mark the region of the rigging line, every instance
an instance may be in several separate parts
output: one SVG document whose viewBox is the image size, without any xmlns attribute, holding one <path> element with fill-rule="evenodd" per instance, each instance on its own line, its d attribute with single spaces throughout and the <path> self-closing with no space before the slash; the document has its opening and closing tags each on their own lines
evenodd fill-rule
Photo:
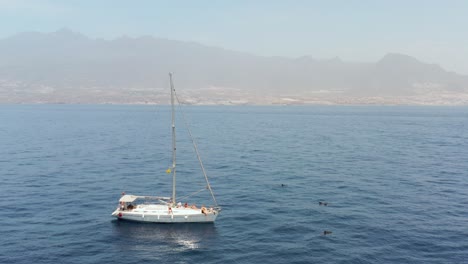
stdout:
<svg viewBox="0 0 468 264">
<path fill-rule="evenodd" d="M 181 200 L 182 200 L 190 197 L 201 192 L 205 190 L 207 188 L 202 188 L 202 189 L 188 195 L 184 196 L 178 199 Z"/>
<path fill-rule="evenodd" d="M 181 103 L 175 90 L 174 88 L 174 93 L 175 97 L 177 100 L 178 104 L 178 108 L 179 108 L 183 118 L 185 125 L 187 129 L 194 148 L 199 162 L 201 168 L 204 175 L 207 186 L 211 194 L 213 200 L 216 206 L 218 206 L 218 204 L 216 200 L 210 184 L 207 175 L 202 161 L 199 153 L 197 145 L 193 137 L 191 132 L 190 127 L 185 116 L 185 114 L 181 106 Z"/>
</svg>

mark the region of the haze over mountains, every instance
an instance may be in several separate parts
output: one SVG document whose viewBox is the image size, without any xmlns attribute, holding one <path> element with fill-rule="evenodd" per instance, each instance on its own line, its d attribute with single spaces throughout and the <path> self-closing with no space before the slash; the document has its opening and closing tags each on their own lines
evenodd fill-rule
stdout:
<svg viewBox="0 0 468 264">
<path fill-rule="evenodd" d="M 132 38 L 124 37 L 113 40 L 93 39 L 67 29 L 51 33 L 21 33 L 5 39 L 0 39 L 0 103 L 168 103 L 168 72 L 174 72 L 176 89 L 186 103 L 199 104 L 305 104 L 309 103 L 332 104 L 468 104 L 468 76 L 446 71 L 437 65 L 425 63 L 407 55 L 390 53 L 375 63 L 346 62 L 339 59 L 319 60 L 306 56 L 301 58 L 265 57 L 187 42 L 147 37 Z"/>
</svg>

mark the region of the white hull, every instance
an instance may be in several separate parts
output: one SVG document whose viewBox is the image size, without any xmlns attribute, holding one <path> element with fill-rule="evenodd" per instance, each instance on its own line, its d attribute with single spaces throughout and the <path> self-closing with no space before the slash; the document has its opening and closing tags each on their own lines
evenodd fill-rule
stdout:
<svg viewBox="0 0 468 264">
<path fill-rule="evenodd" d="M 173 208 L 170 212 L 167 206 L 149 204 L 151 205 L 138 205 L 136 209 L 130 210 L 124 210 L 116 209 L 111 215 L 122 220 L 126 220 L 142 222 L 163 223 L 207 223 L 214 222 L 218 214 L 217 210 L 213 210 L 205 214 L 201 213 L 201 209 L 181 208 Z"/>
</svg>

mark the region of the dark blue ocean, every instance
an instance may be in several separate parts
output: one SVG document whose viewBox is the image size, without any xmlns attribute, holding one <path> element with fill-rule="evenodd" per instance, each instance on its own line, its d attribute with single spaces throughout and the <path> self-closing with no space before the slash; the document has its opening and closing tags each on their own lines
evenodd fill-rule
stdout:
<svg viewBox="0 0 468 264">
<path fill-rule="evenodd" d="M 117 205 L 121 193 L 170 196 L 172 179 L 164 172 L 171 165 L 169 108 L 165 106 L 59 105 L 1 105 L 0 113 L 0 263 L 293 263 L 468 263 L 468 107 L 411 107 L 389 106 L 231 107 L 223 106 L 183 107 L 196 140 L 216 197 L 223 209 L 215 224 L 141 224 L 114 220 L 110 215 Z M 178 197 L 185 196 L 205 186 L 183 122 L 177 125 L 178 147 Z M 210 204 L 209 193 L 203 192 L 194 196 L 191 202 Z M 319 201 L 328 202 L 328 206 L 320 206 Z M 325 229 L 333 232 L 323 236 Z"/>
</svg>

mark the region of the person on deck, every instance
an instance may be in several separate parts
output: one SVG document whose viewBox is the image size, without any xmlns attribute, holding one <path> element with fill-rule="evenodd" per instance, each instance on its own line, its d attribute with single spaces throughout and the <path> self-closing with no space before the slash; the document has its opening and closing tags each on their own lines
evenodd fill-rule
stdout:
<svg viewBox="0 0 468 264">
<path fill-rule="evenodd" d="M 204 204 L 203 206 L 202 204 L 201 211 L 204 215 L 207 215 L 207 210 L 205 206 L 204 208 Z"/>
</svg>

